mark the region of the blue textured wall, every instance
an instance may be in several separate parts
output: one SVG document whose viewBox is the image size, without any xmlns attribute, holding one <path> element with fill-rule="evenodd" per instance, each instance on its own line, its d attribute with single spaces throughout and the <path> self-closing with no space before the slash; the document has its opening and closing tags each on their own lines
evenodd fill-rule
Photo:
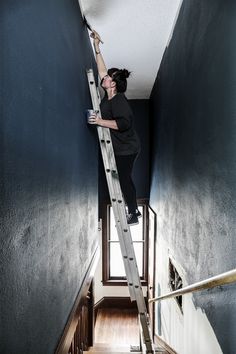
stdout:
<svg viewBox="0 0 236 354">
<path fill-rule="evenodd" d="M 85 108 L 91 108 L 85 69 L 94 64 L 90 43 L 87 32 L 83 25 L 77 0 L 43 0 L 17 1 L 11 0 L 0 3 L 0 41 L 1 45 L 0 64 L 0 105 L 1 109 L 0 136 L 0 280 L 1 284 L 0 317 L 0 354 L 52 354 L 61 335 L 96 245 L 97 229 L 98 199 L 97 144 L 94 130 L 87 127 L 84 114 Z"/>
<path fill-rule="evenodd" d="M 213 0 L 185 0 L 183 4 L 170 46 L 165 53 L 157 79 L 151 96 L 152 138 L 151 207 L 157 212 L 157 237 L 163 237 L 169 245 L 176 259 L 186 271 L 189 284 L 236 267 L 236 153 L 236 45 L 236 1 Z M 236 286 L 228 286 L 194 295 L 195 304 L 205 311 L 212 325 L 224 354 L 234 354 L 236 350 Z"/>
<path fill-rule="evenodd" d="M 129 101 L 135 118 L 135 128 L 139 136 L 141 144 L 141 151 L 135 163 L 133 173 L 134 182 L 136 187 L 137 193 L 137 198 L 142 198 L 149 199 L 149 171 L 150 141 L 150 127 L 149 104 L 149 100 L 134 100 L 134 99 Z"/>
</svg>

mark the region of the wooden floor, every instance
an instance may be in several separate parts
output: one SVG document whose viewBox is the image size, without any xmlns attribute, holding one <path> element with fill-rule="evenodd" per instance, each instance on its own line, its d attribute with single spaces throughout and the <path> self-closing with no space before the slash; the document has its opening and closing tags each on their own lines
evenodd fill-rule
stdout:
<svg viewBox="0 0 236 354">
<path fill-rule="evenodd" d="M 110 308 L 106 309 L 102 309 L 98 310 L 98 312 L 95 327 L 95 343 L 109 343 L 115 345 L 139 345 L 139 332 L 138 319 L 137 312 L 133 309 L 115 309 Z"/>
</svg>

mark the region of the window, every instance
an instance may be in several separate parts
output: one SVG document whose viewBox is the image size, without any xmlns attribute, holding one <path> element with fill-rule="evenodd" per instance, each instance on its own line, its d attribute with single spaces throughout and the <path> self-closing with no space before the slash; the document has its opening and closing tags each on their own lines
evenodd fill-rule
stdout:
<svg viewBox="0 0 236 354">
<path fill-rule="evenodd" d="M 178 290 L 182 288 L 183 286 L 182 278 L 180 276 L 177 270 L 170 259 L 169 260 L 169 284 L 172 291 Z M 182 312 L 182 296 L 176 296 L 175 299 L 181 310 Z"/>
<path fill-rule="evenodd" d="M 114 214 L 111 205 L 107 205 L 105 208 L 105 214 L 103 218 L 103 285 L 127 285 L 126 278 L 120 246 L 115 224 Z M 147 218 L 148 208 L 144 202 L 138 205 L 139 210 L 143 216 L 139 220 L 139 224 L 134 226 L 130 227 L 137 264 L 141 281 L 144 286 L 147 280 L 147 253 L 148 249 L 147 240 L 147 224 L 148 216 Z"/>
</svg>

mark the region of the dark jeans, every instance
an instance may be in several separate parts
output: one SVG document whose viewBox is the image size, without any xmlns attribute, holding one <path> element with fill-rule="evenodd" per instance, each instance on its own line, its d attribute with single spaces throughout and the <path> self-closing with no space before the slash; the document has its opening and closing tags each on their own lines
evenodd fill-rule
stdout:
<svg viewBox="0 0 236 354">
<path fill-rule="evenodd" d="M 138 154 L 136 153 L 137 154 L 129 155 L 117 155 L 115 156 L 120 183 L 121 189 L 126 203 L 128 207 L 128 213 L 134 213 L 137 208 L 136 193 L 136 189 L 132 179 L 132 172 L 133 166 Z"/>
</svg>

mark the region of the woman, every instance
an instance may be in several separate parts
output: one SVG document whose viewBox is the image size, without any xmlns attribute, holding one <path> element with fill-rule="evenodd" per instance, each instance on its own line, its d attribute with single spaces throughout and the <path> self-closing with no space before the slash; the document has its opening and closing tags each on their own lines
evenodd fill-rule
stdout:
<svg viewBox="0 0 236 354">
<path fill-rule="evenodd" d="M 100 43 L 100 37 L 96 31 L 92 31 L 91 36 L 94 40 L 94 49 L 95 49 L 98 72 L 101 79 L 101 85 L 105 91 L 105 95 L 100 104 L 102 118 L 95 115 L 90 116 L 88 122 L 91 124 L 95 124 L 103 127 L 110 128 L 111 135 L 121 188 L 124 198 L 128 208 L 127 221 L 129 225 L 133 225 L 138 224 L 138 219 L 141 215 L 137 207 L 136 194 L 136 190 L 131 176 L 134 163 L 140 150 L 140 144 L 139 139 L 133 127 L 133 115 L 126 97 L 125 97 L 124 93 L 127 87 L 127 79 L 130 74 L 129 70 L 113 68 L 107 70 L 105 63 L 103 59 L 99 45 Z"/>
</svg>

